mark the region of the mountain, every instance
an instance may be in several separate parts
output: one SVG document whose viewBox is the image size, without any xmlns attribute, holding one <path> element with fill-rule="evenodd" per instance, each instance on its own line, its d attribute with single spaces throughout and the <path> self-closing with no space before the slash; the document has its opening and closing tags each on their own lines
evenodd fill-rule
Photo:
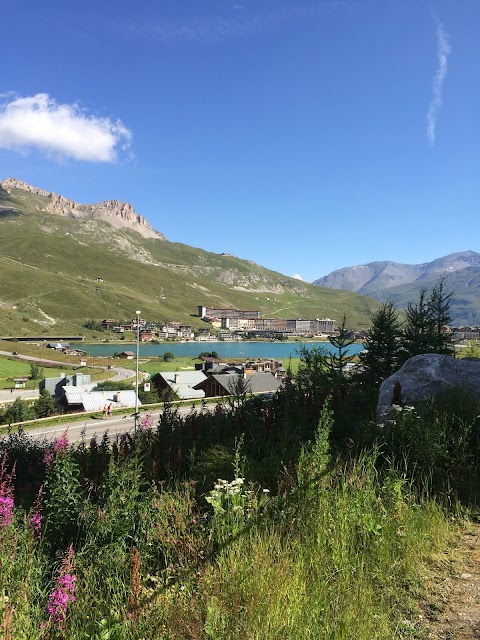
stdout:
<svg viewBox="0 0 480 640">
<path fill-rule="evenodd" d="M 196 326 L 201 326 L 201 320 L 195 317 L 198 305 L 258 309 L 266 317 L 322 318 L 329 317 L 339 321 L 346 312 L 352 327 L 368 327 L 370 317 L 377 304 L 374 300 L 348 291 L 334 291 L 314 286 L 269 270 L 250 261 L 224 254 L 216 254 L 167 240 L 128 204 L 111 200 L 94 205 L 83 205 L 9 177 L 0 185 L 0 335 L 27 335 L 57 332 L 79 332 L 86 320 L 109 318 L 129 320 L 139 308 L 144 318 L 161 322 L 176 320 Z"/>
<path fill-rule="evenodd" d="M 380 301 L 390 299 L 400 308 L 406 308 L 409 301 L 413 301 L 417 298 L 419 290 L 424 287 L 430 288 L 436 284 L 441 277 L 445 278 L 446 289 L 453 292 L 451 303 L 451 309 L 454 325 L 480 325 L 480 253 L 472 251 L 464 251 L 450 254 L 430 262 L 414 265 L 397 263 L 389 261 L 373 262 L 364 265 L 342 268 L 314 281 L 315 285 L 329 288 L 347 290 L 370 296 Z"/>
<path fill-rule="evenodd" d="M 35 211 L 46 212 L 82 220 L 94 219 L 106 221 L 116 228 L 130 229 L 136 231 L 146 238 L 153 238 L 166 239 L 163 235 L 154 230 L 142 215 L 137 215 L 130 204 L 114 200 L 110 200 L 92 205 L 83 205 L 67 199 L 60 195 L 31 186 L 15 178 L 9 178 L 0 183 L 0 188 L 10 196 L 7 208 L 19 211 Z M 0 211 L 5 207 L 0 204 Z"/>
</svg>

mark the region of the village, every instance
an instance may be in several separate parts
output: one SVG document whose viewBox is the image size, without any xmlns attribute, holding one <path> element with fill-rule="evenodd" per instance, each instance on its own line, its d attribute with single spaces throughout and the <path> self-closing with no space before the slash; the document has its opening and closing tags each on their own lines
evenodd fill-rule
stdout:
<svg viewBox="0 0 480 640">
<path fill-rule="evenodd" d="M 292 337 L 315 337 L 324 338 L 336 334 L 337 329 L 336 322 L 328 318 L 324 319 L 297 319 L 263 318 L 259 310 L 245 310 L 229 308 L 215 308 L 204 306 L 198 306 L 197 314 L 207 326 L 195 330 L 189 325 L 176 321 L 172 321 L 162 324 L 135 317 L 131 322 L 123 323 L 113 319 L 104 319 L 98 325 L 105 331 L 112 331 L 118 334 L 123 334 L 129 331 L 138 331 L 140 342 L 178 340 L 194 340 L 199 342 L 218 341 L 230 341 L 256 339 L 274 339 L 283 340 Z"/>
</svg>

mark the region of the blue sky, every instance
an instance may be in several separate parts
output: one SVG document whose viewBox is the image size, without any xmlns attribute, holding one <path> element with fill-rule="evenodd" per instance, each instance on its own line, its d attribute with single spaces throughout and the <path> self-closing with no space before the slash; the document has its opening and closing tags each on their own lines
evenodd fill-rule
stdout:
<svg viewBox="0 0 480 640">
<path fill-rule="evenodd" d="M 272 269 L 310 281 L 338 268 L 379 260 L 420 263 L 460 250 L 480 250 L 476 228 L 480 197 L 479 163 L 480 119 L 480 2 L 476 0 L 345 0 L 115 0 L 84 0 L 80 3 L 51 0 L 3 0 L 2 55 L 0 59 L 0 180 L 12 176 L 87 204 L 113 198 L 129 202 L 170 240 L 250 259 Z"/>
</svg>

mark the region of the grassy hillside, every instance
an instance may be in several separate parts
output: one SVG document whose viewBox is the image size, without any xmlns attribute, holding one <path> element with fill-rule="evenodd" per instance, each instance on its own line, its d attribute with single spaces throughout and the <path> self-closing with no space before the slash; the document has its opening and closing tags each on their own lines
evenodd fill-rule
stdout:
<svg viewBox="0 0 480 640">
<path fill-rule="evenodd" d="M 142 317 L 157 321 L 179 320 L 199 325 L 200 320 L 193 317 L 199 305 L 259 309 L 265 316 L 318 318 L 329 317 L 339 321 L 343 313 L 347 313 L 352 326 L 368 326 L 370 315 L 376 304 L 373 300 L 347 291 L 336 291 L 308 285 L 233 256 L 215 254 L 181 244 L 154 239 L 145 239 L 136 233 L 114 228 L 106 222 L 90 220 L 82 221 L 40 211 L 43 196 L 12 190 L 12 195 L 0 190 L 0 333 L 14 335 L 78 331 L 85 320 L 106 318 L 131 319 L 138 308 L 142 311 Z"/>
</svg>

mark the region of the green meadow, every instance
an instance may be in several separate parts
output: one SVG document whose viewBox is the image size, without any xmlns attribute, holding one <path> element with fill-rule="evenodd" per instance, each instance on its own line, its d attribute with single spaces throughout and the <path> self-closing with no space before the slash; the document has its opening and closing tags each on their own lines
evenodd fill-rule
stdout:
<svg viewBox="0 0 480 640">
<path fill-rule="evenodd" d="M 0 389 L 8 389 L 14 387 L 14 378 L 19 377 L 29 377 L 31 372 L 29 362 L 13 357 L 0 356 Z M 61 367 L 47 367 L 40 364 L 42 374 L 38 380 L 28 380 L 26 388 L 31 389 L 38 388 L 38 384 L 40 380 L 46 377 L 57 377 L 65 374 L 82 373 L 90 375 L 93 381 L 109 377 L 109 373 L 101 369 L 86 367 L 75 367 L 66 365 Z"/>
</svg>

